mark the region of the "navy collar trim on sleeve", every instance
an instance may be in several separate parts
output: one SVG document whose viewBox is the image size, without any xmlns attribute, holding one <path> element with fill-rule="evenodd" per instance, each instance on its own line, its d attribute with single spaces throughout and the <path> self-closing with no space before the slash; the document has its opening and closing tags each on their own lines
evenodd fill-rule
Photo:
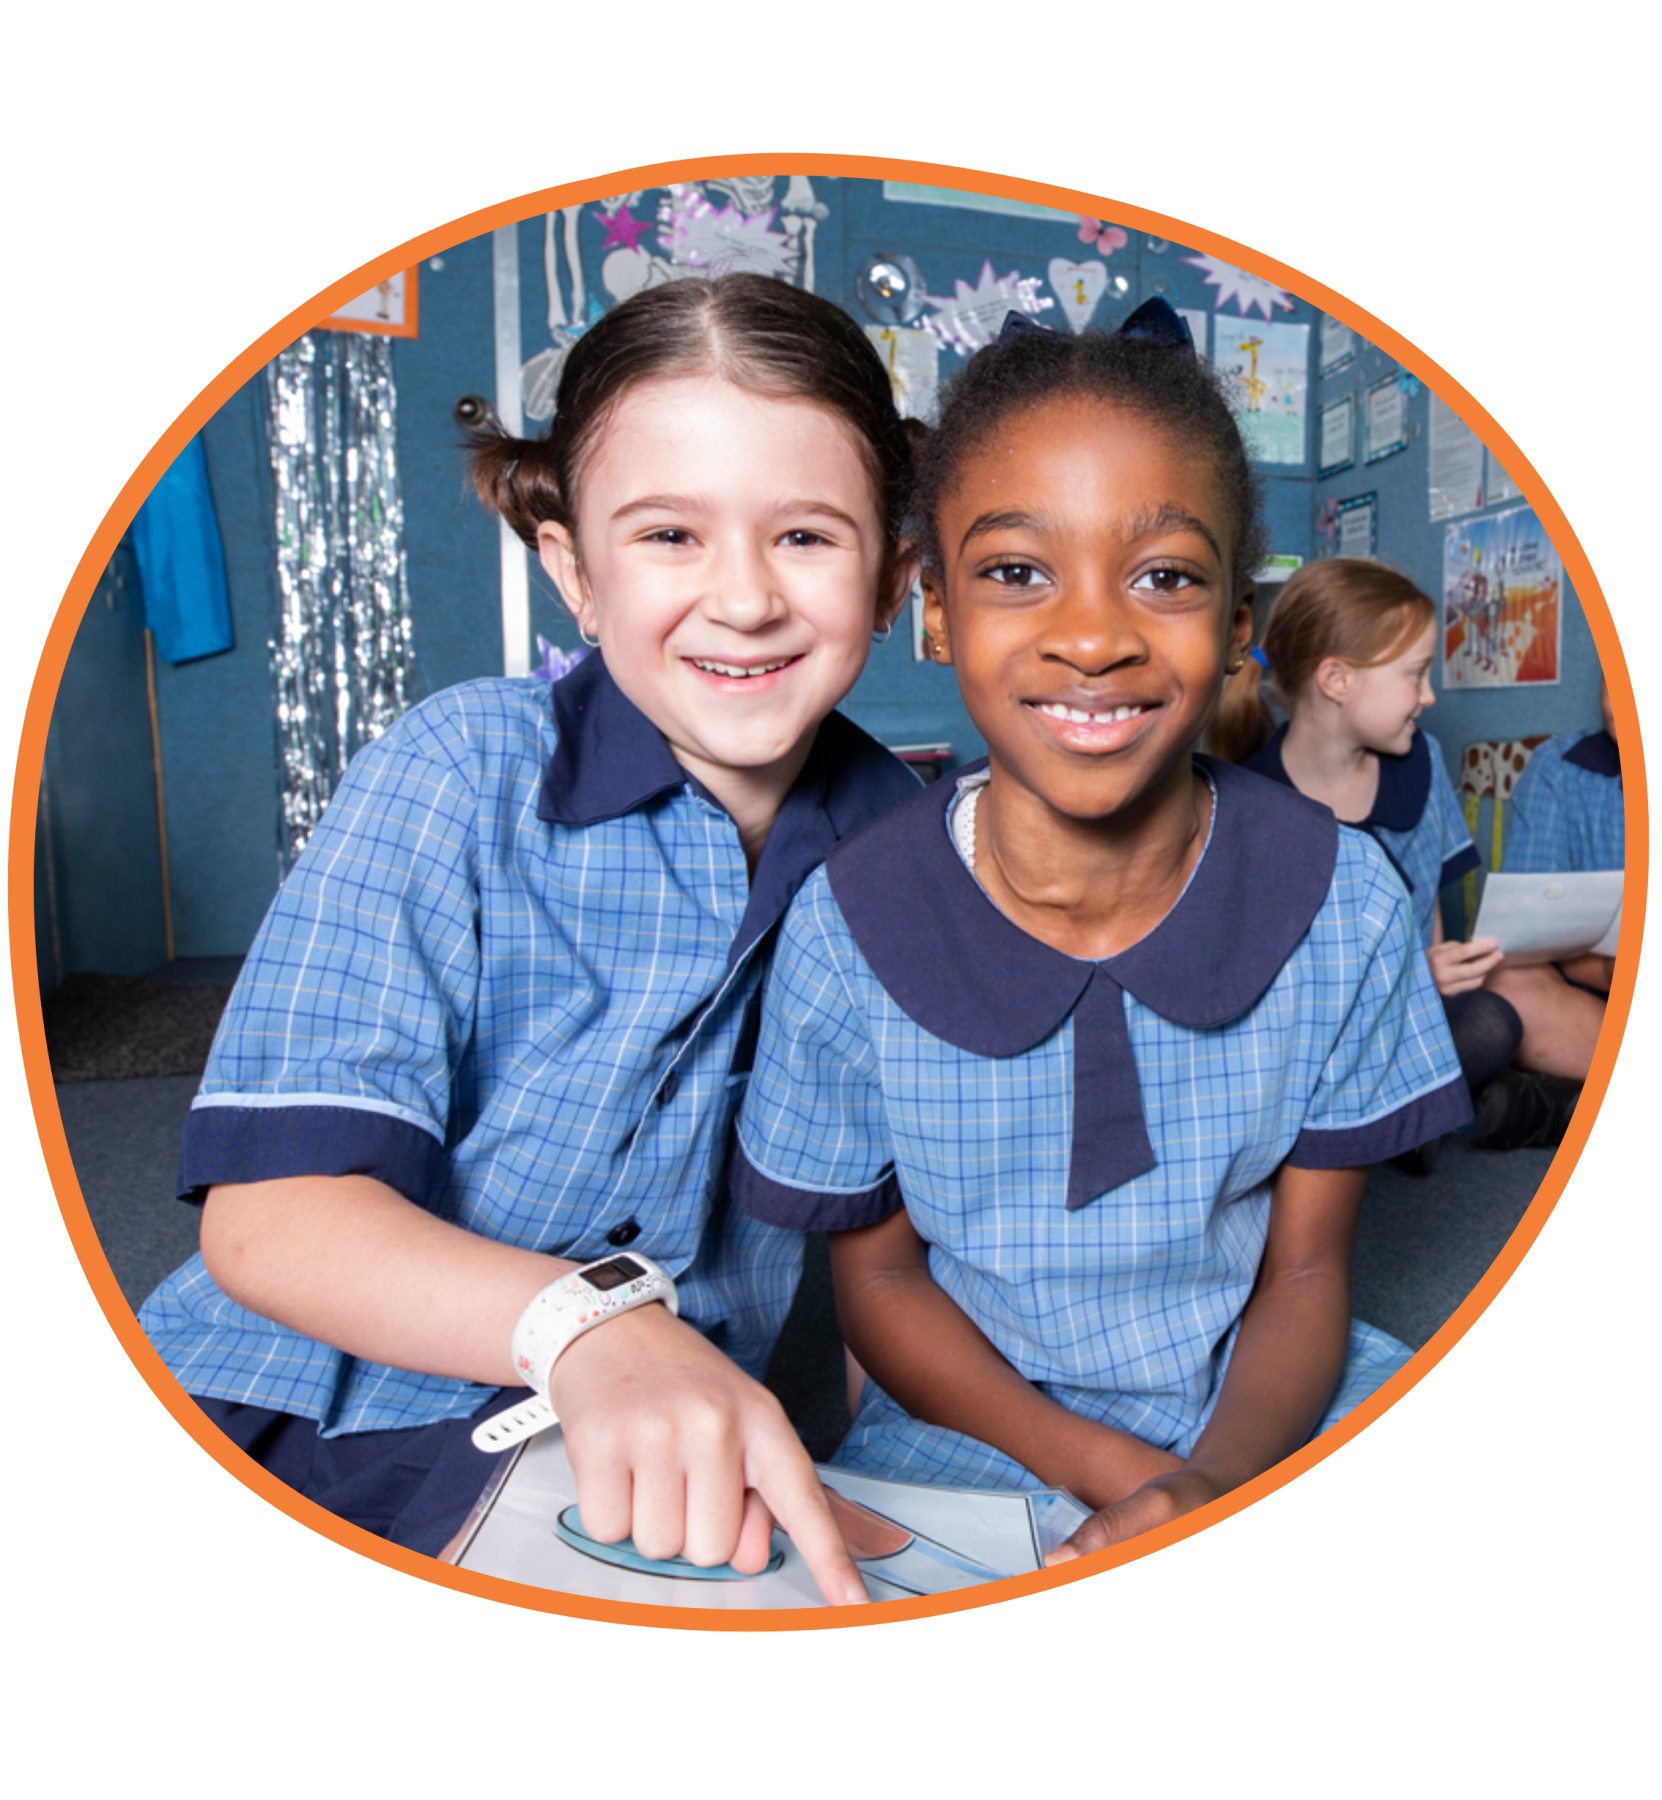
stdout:
<svg viewBox="0 0 1662 1800">
<path fill-rule="evenodd" d="M 1609 732 L 1601 729 L 1583 736 L 1565 752 L 1563 760 L 1596 774 L 1609 778 L 1621 779 L 1620 751 L 1617 742 Z"/>
<path fill-rule="evenodd" d="M 1067 1204 L 1070 1211 L 1155 1166 L 1124 1018 L 1122 988 L 1172 1023 L 1199 1030 L 1227 1024 L 1257 1004 L 1303 937 L 1329 892 L 1337 857 L 1338 827 L 1330 810 L 1236 767 L 1197 757 L 1216 794 L 1210 838 L 1182 894 L 1162 921 L 1140 942 L 1101 963 L 1069 957 L 1024 932 L 991 902 L 956 852 L 946 817 L 956 786 L 949 780 L 918 794 L 833 851 L 826 860 L 832 891 L 865 960 L 890 997 L 924 1030 L 972 1054 L 1002 1058 L 1027 1052 L 1074 1014 L 1074 1130 Z"/>
<path fill-rule="evenodd" d="M 558 743 L 543 776 L 536 815 L 542 820 L 579 829 L 628 815 L 667 793 L 688 785 L 715 805 L 720 803 L 678 763 L 660 731 L 621 691 L 598 652 L 591 652 L 550 690 Z M 731 969 L 782 915 L 799 888 L 838 839 L 868 823 L 917 790 L 917 777 L 869 735 L 837 713 L 823 721 L 804 767 L 783 802 L 753 876 L 746 910 L 728 960 Z"/>
</svg>

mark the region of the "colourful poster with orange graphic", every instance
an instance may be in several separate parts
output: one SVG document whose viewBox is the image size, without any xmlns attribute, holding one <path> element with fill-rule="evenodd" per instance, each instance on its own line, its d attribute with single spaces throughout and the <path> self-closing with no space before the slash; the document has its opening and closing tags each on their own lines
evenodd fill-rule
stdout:
<svg viewBox="0 0 1662 1800">
<path fill-rule="evenodd" d="M 1445 535 L 1443 602 L 1443 684 L 1446 689 L 1557 684 L 1559 679 L 1563 576 L 1561 561 L 1533 510 L 1525 506 L 1448 525 Z"/>
</svg>

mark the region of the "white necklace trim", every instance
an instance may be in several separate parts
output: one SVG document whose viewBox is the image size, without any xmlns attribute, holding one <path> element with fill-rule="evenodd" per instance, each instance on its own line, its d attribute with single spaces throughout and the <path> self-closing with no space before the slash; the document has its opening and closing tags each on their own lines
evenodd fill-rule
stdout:
<svg viewBox="0 0 1662 1800">
<path fill-rule="evenodd" d="M 988 774 L 984 773 L 961 780 L 951 813 L 951 828 L 955 848 L 972 875 L 976 867 L 976 839 L 975 822 L 979 800 L 988 780 Z"/>
</svg>

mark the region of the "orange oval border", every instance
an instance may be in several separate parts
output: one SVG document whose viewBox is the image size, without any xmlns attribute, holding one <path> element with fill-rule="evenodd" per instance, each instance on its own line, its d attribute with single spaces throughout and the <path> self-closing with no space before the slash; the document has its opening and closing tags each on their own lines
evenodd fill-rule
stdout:
<svg viewBox="0 0 1662 1800">
<path fill-rule="evenodd" d="M 22 1054 L 42 1147 L 68 1232 L 90 1286 L 121 1345 L 157 1398 L 206 1453 L 277 1509 L 344 1547 L 437 1585 L 524 1608 L 601 1621 L 685 1630 L 825 1630 L 945 1615 L 1076 1582 L 1134 1561 L 1204 1530 L 1265 1497 L 1341 1447 L 1417 1385 L 1467 1332 L 1517 1268 L 1564 1190 L 1605 1096 L 1634 995 L 1648 882 L 1648 815 L 1641 735 L 1631 680 L 1609 609 L 1581 544 L 1531 462 L 1483 406 L 1407 339 L 1323 283 L 1232 239 L 1145 208 L 1075 190 L 979 170 L 871 157 L 780 153 L 693 158 L 637 167 L 531 192 L 459 217 L 384 252 L 334 282 L 264 332 L 186 405 L 125 483 L 81 556 L 48 634 L 27 705 L 17 759 L 10 831 L 10 945 Z M 1582 1104 L 1535 1197 L 1492 1265 L 1449 1319 L 1410 1362 L 1332 1430 L 1218 1501 L 1131 1541 L 1059 1567 L 932 1598 L 878 1603 L 877 1608 L 708 1611 L 588 1599 L 461 1570 L 386 1542 L 336 1517 L 273 1478 L 214 1429 L 163 1365 L 122 1297 L 82 1197 L 55 1099 L 36 980 L 33 884 L 35 821 L 47 730 L 70 647 L 98 579 L 147 493 L 211 416 L 280 350 L 387 275 L 520 218 L 625 192 L 716 174 L 773 173 L 782 168 L 833 177 L 906 180 L 1004 197 L 1110 219 L 1219 256 L 1296 294 L 1352 327 L 1435 388 L 1503 462 L 1545 527 L 1571 577 L 1598 651 L 1624 747 L 1627 932 Z"/>
</svg>

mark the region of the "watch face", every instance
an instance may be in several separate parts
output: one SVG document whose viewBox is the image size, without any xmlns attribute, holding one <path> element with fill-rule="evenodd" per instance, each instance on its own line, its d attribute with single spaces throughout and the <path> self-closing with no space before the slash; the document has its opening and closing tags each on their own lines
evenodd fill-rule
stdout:
<svg viewBox="0 0 1662 1800">
<path fill-rule="evenodd" d="M 582 1279 L 598 1291 L 609 1291 L 646 1275 L 647 1271 L 641 1263 L 626 1255 L 621 1255 L 582 1271 Z"/>
</svg>

